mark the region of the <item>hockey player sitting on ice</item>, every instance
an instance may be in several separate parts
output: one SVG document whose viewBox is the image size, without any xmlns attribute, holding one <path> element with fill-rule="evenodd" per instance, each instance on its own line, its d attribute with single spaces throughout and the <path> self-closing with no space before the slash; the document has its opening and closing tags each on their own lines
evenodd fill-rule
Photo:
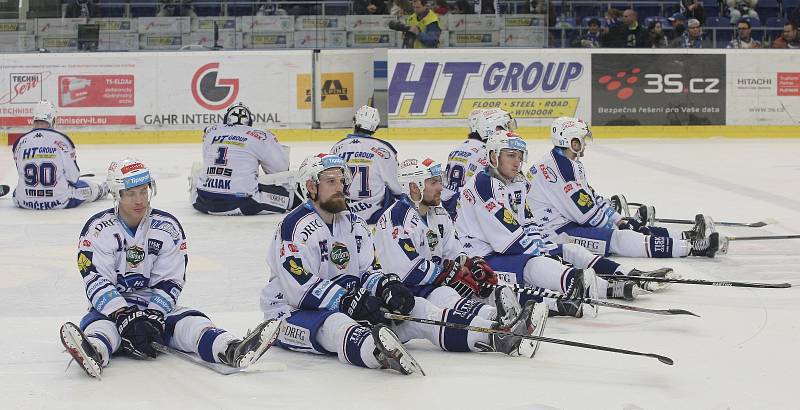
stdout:
<svg viewBox="0 0 800 410">
<path fill-rule="evenodd" d="M 268 252 L 267 262 L 272 274 L 261 295 L 261 306 L 266 318 L 284 319 L 284 327 L 278 338 L 279 345 L 290 350 L 322 354 L 336 354 L 341 362 L 369 368 L 389 368 L 405 374 L 421 372 L 419 365 L 404 347 L 400 340 L 426 338 L 451 350 L 467 351 L 478 341 L 489 343 L 487 335 L 402 321 L 395 326 L 397 334 L 388 328 L 382 310 L 419 317 L 455 318 L 466 315 L 461 312 L 447 311 L 437 308 L 424 299 L 414 297 L 396 275 L 384 273 L 376 260 L 373 239 L 364 220 L 348 210 L 343 192 L 346 184 L 350 182 L 350 173 L 343 159 L 331 153 L 308 157 L 299 169 L 301 187 L 309 201 L 288 214 L 278 226 Z M 521 342 L 519 336 L 513 334 L 497 337 L 497 346 L 507 346 L 509 351 Z M 530 315 L 531 307 L 521 315 Z"/>
<path fill-rule="evenodd" d="M 584 246 L 593 253 L 600 255 L 616 254 L 621 256 L 663 258 L 693 256 L 714 257 L 719 245 L 719 238 L 709 217 L 697 214 L 695 227 L 683 233 L 684 239 L 671 235 L 666 228 L 645 226 L 646 216 L 642 219 L 624 218 L 611 203 L 595 193 L 588 183 L 584 166 L 580 159 L 584 154 L 587 144 L 592 138 L 588 125 L 576 118 L 562 117 L 555 120 L 550 131 L 554 148 L 530 168 L 532 187 L 528 195 L 528 201 L 533 209 L 534 219 L 541 228 L 544 239 L 559 243 L 572 242 Z M 656 276 L 678 277 L 669 269 L 660 269 Z"/>
<path fill-rule="evenodd" d="M 379 126 L 379 114 L 377 109 L 367 106 L 362 106 L 356 112 L 354 118 L 354 132 L 333 145 L 330 152 L 345 159 L 353 177 L 353 182 L 346 187 L 345 194 L 348 200 L 350 210 L 362 218 L 369 224 L 374 224 L 386 208 L 395 201 L 395 196 L 400 195 L 401 191 L 397 178 L 398 163 L 396 150 L 391 144 L 373 136 Z"/>
<path fill-rule="evenodd" d="M 157 354 L 153 342 L 196 354 L 204 361 L 236 367 L 246 367 L 260 358 L 274 341 L 280 326 L 280 321 L 268 320 L 260 324 L 241 340 L 215 325 L 207 316 L 199 311 L 179 306 L 178 299 L 184 286 L 188 259 L 185 234 L 179 222 L 170 214 L 150 207 L 150 200 L 156 193 L 156 184 L 148 168 L 138 160 L 127 158 L 110 164 L 107 183 L 116 202 L 115 207 L 96 214 L 87 221 L 80 234 L 77 263 L 91 307 L 78 326 L 70 322 L 64 324 L 59 331 L 62 343 L 73 358 L 89 375 L 98 378 L 114 353 L 121 351 L 134 358 L 154 358 Z"/>
<path fill-rule="evenodd" d="M 108 189 L 104 183 L 98 183 L 80 178 L 80 170 L 77 163 L 75 146 L 68 136 L 53 129 L 56 121 L 57 113 L 53 104 L 47 101 L 41 101 L 33 109 L 33 129 L 18 139 L 14 144 L 12 149 L 19 177 L 17 186 L 13 194 L 14 203 L 17 207 L 36 210 L 71 208 L 106 197 Z"/>
<path fill-rule="evenodd" d="M 541 238 L 526 199 L 529 184 L 520 171 L 527 156 L 526 144 L 515 132 L 497 131 L 486 143 L 488 168 L 479 173 L 464 185 L 458 205 L 458 217 L 455 224 L 458 237 L 468 255 L 483 257 L 502 281 L 550 289 L 576 297 L 600 297 L 632 299 L 641 291 L 631 282 L 622 281 L 608 282 L 595 276 L 595 272 L 606 274 L 625 273 L 632 271 L 608 259 L 593 255 L 583 247 L 573 244 L 556 245 Z M 579 302 L 546 300 L 552 313 L 579 316 L 583 314 Z"/>
<path fill-rule="evenodd" d="M 441 205 L 442 179 L 441 164 L 429 159 L 422 160 L 409 159 L 401 162 L 398 178 L 405 194 L 384 212 L 375 227 L 375 246 L 384 271 L 396 273 L 407 287 L 418 297 L 424 298 L 437 307 L 464 312 L 464 316 L 452 315 L 451 321 L 468 324 L 471 317 L 478 322 L 492 321 L 495 328 L 511 328 L 522 310 L 515 294 L 508 286 L 497 286 L 497 276 L 481 257 L 466 257 L 456 237 L 452 219 Z M 534 309 L 532 321 L 537 335 L 541 335 L 548 310 L 544 304 L 537 304 Z M 530 357 L 535 353 L 534 349 L 525 350 L 529 345 L 523 345 L 519 353 Z M 491 298 L 490 303 L 496 307 L 482 303 L 470 297 Z M 477 348 L 493 350 L 490 345 L 480 344 Z"/>
<path fill-rule="evenodd" d="M 223 124 L 214 125 L 205 129 L 203 137 L 203 162 L 194 164 L 190 181 L 191 198 L 194 209 L 212 215 L 249 215 L 283 213 L 294 208 L 302 202 L 295 194 L 294 179 L 289 171 L 289 149 L 278 142 L 277 138 L 272 133 L 252 127 L 253 116 L 250 110 L 240 102 L 228 108 L 224 116 Z M 259 166 L 271 181 L 266 184 L 263 177 L 259 179 Z"/>
</svg>

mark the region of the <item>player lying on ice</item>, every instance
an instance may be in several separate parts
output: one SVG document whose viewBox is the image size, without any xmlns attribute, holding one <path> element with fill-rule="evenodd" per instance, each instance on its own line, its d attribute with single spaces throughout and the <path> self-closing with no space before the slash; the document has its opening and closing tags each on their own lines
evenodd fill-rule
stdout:
<svg viewBox="0 0 800 410">
<path fill-rule="evenodd" d="M 545 288 L 577 297 L 600 297 L 632 299 L 641 291 L 633 282 L 625 281 L 608 282 L 595 276 L 595 272 L 605 274 L 635 274 L 645 276 L 655 274 L 661 271 L 645 272 L 623 266 L 604 257 L 594 255 L 581 246 L 569 243 L 557 245 L 542 238 L 527 201 L 530 185 L 520 171 L 527 157 L 526 143 L 514 132 L 499 130 L 487 140 L 486 148 L 488 167 L 466 183 L 461 192 L 458 204 L 458 216 L 455 224 L 458 237 L 468 255 L 483 257 L 502 281 Z M 582 317 L 582 307 L 578 302 L 546 299 L 552 314 Z"/>
<path fill-rule="evenodd" d="M 185 273 L 188 260 L 185 234 L 178 220 L 168 213 L 150 207 L 150 200 L 156 193 L 156 184 L 148 168 L 138 160 L 127 158 L 110 164 L 107 183 L 116 203 L 115 207 L 96 214 L 87 221 L 80 234 L 77 263 L 91 307 L 78 326 L 70 322 L 64 324 L 60 331 L 61 341 L 71 356 L 90 376 L 99 378 L 114 353 L 121 351 L 134 358 L 155 358 L 157 354 L 155 343 L 196 354 L 204 361 L 236 367 L 247 367 L 261 357 L 276 339 L 280 321 L 267 319 L 242 339 L 217 326 L 202 312 L 178 305 L 178 299 L 185 284 Z"/>
<path fill-rule="evenodd" d="M 530 318 L 534 305 L 529 303 L 507 327 L 514 333 L 503 335 L 489 335 L 409 322 L 396 323 L 392 332 L 382 310 L 425 318 L 434 317 L 491 327 L 493 322 L 467 312 L 439 308 L 423 298 L 416 298 L 399 279 L 397 275 L 384 273 L 376 258 L 372 235 L 364 220 L 348 210 L 343 191 L 351 176 L 344 160 L 332 153 L 308 157 L 301 165 L 299 172 L 302 191 L 308 201 L 288 214 L 278 226 L 268 251 L 267 262 L 272 274 L 261 295 L 261 307 L 267 319 L 284 319 L 284 327 L 278 338 L 278 345 L 290 350 L 321 354 L 336 354 L 341 362 L 369 368 L 389 368 L 405 374 L 421 372 L 420 367 L 400 341 L 427 339 L 446 350 L 457 351 L 481 350 L 475 345 L 490 346 L 499 351 L 515 353 L 521 341 L 520 335 L 529 335 L 535 330 Z"/>
</svg>

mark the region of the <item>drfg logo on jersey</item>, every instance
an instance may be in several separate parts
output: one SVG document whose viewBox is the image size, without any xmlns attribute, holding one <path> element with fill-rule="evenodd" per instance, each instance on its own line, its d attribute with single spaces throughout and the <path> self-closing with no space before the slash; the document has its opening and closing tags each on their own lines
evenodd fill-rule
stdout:
<svg viewBox="0 0 800 410">
<path fill-rule="evenodd" d="M 595 125 L 702 125 L 725 124 L 725 76 L 726 64 L 725 55 L 673 54 L 592 54 L 592 91 L 593 113 L 592 120 Z"/>
<path fill-rule="evenodd" d="M 204 108 L 211 110 L 220 110 L 226 108 L 232 104 L 238 96 L 239 88 L 239 78 L 220 78 L 220 64 L 215 62 L 206 64 L 197 69 L 192 77 L 191 86 L 192 95 L 197 103 Z"/>
<path fill-rule="evenodd" d="M 576 58 L 556 56 L 550 60 L 522 59 L 518 55 L 510 59 L 491 58 L 480 61 L 417 62 L 399 61 L 389 66 L 391 70 L 388 101 L 388 115 L 398 119 L 464 119 L 471 110 L 479 108 L 502 108 L 518 118 L 550 118 L 575 115 L 581 91 L 577 81 L 584 75 L 585 64 Z"/>
</svg>

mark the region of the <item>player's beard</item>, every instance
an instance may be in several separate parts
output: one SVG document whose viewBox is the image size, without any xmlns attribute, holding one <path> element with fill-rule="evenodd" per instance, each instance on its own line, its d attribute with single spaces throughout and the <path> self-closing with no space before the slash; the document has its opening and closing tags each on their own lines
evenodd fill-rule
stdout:
<svg viewBox="0 0 800 410">
<path fill-rule="evenodd" d="M 327 212 L 334 213 L 338 213 L 343 211 L 347 209 L 347 206 L 345 198 L 343 194 L 335 194 L 335 195 L 320 203 L 320 208 Z"/>
<path fill-rule="evenodd" d="M 426 206 L 431 207 L 439 206 L 441 203 L 441 194 L 437 194 L 439 195 L 435 195 L 433 199 L 431 200 L 422 199 L 421 203 Z"/>
</svg>

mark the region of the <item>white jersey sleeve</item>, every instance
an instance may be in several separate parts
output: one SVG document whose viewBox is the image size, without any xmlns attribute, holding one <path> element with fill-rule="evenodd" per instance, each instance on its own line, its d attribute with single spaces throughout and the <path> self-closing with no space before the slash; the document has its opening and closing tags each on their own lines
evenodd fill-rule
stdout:
<svg viewBox="0 0 800 410">
<path fill-rule="evenodd" d="M 289 154 L 272 133 L 243 125 L 214 125 L 206 129 L 203 138 L 203 168 L 198 178 L 197 189 L 213 194 L 238 198 L 253 196 L 258 192 L 258 182 L 259 166 L 266 174 L 289 170 Z"/>
<path fill-rule="evenodd" d="M 611 227 L 621 219 L 621 215 L 614 210 L 610 203 L 603 198 L 596 195 L 587 182 L 585 171 L 582 162 L 572 160 L 563 155 L 558 149 L 553 149 L 530 168 L 529 174 L 532 184 L 528 200 L 533 206 L 533 211 L 537 224 L 547 231 L 552 232 L 571 222 L 584 226 L 597 227 Z"/>
<path fill-rule="evenodd" d="M 72 186 L 79 181 L 80 170 L 77 164 L 75 146 L 68 136 L 52 129 L 34 129 L 17 140 L 12 149 L 18 173 L 18 184 L 14 194 L 17 201 L 26 205 L 25 207 L 36 209 L 63 208 L 67 206 L 72 192 Z"/>
<path fill-rule="evenodd" d="M 402 194 L 402 190 L 397 178 L 398 168 L 397 152 L 392 145 L 387 142 L 367 135 L 357 134 L 350 134 L 344 139 L 336 143 L 331 149 L 331 153 L 341 156 L 347 163 L 353 177 L 353 181 L 346 189 L 345 195 L 349 198 L 351 211 L 364 219 L 370 224 L 374 224 L 383 212 L 394 200 L 394 196 Z"/>
<path fill-rule="evenodd" d="M 490 175 L 488 171 L 482 171 L 466 184 L 462 190 L 458 205 L 459 216 L 455 224 L 458 237 L 463 245 L 465 252 L 471 256 L 485 256 L 492 253 L 511 254 L 538 254 L 546 246 L 535 226 L 525 224 L 521 219 L 530 211 L 521 200 L 516 204 L 517 197 L 524 198 L 524 192 L 512 191 L 504 183 Z"/>
</svg>

